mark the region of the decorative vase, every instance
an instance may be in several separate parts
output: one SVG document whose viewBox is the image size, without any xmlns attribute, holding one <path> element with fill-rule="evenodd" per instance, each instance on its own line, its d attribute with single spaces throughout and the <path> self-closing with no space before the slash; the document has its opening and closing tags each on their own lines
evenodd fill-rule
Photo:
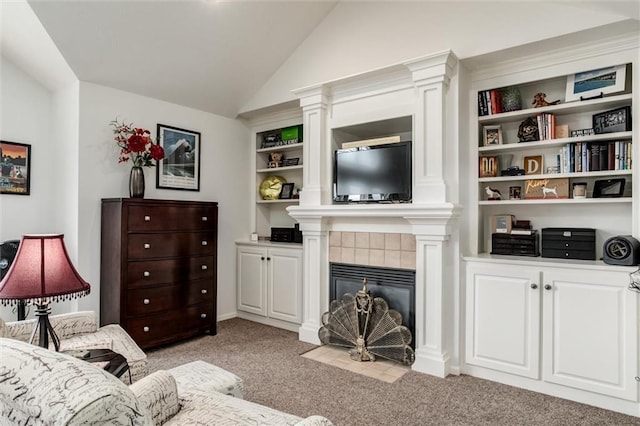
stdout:
<svg viewBox="0 0 640 426">
<path fill-rule="evenodd" d="M 506 88 L 501 91 L 502 99 L 502 108 L 504 112 L 515 111 L 522 109 L 522 101 L 521 94 L 518 88 L 514 86 L 511 86 Z"/>
<path fill-rule="evenodd" d="M 142 167 L 136 166 L 131 168 L 129 183 L 129 190 L 131 198 L 144 198 L 145 186 L 144 175 Z"/>
</svg>

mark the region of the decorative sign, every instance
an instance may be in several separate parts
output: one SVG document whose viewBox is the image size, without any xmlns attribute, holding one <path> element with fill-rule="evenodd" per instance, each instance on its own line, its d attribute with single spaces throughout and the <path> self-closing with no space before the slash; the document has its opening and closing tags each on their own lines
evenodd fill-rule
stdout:
<svg viewBox="0 0 640 426">
<path fill-rule="evenodd" d="M 525 171 L 525 174 L 542 174 L 543 168 L 543 155 L 537 155 L 535 156 L 525 156 L 523 159 L 523 167 Z"/>
<path fill-rule="evenodd" d="M 558 178 L 556 179 L 534 179 L 525 181 L 524 196 L 525 199 L 569 199 L 569 178 Z"/>
</svg>

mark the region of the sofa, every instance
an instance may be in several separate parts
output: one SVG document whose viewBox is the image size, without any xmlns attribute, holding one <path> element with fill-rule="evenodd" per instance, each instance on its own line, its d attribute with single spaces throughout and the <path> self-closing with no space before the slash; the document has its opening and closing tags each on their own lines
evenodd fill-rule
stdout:
<svg viewBox="0 0 640 426">
<path fill-rule="evenodd" d="M 99 367 L 66 354 L 49 350 L 15 339 L 0 338 L 0 418 L 12 425 L 85 425 L 89 424 L 136 425 L 260 425 L 331 426 L 331 422 L 322 416 L 299 417 L 215 391 L 206 391 L 195 388 L 179 392 L 173 375 L 167 371 L 157 371 L 128 386 Z"/>
<path fill-rule="evenodd" d="M 146 355 L 125 330 L 115 323 L 98 328 L 97 314 L 92 311 L 82 311 L 55 315 L 50 315 L 49 319 L 53 328 L 60 340 L 60 351 L 80 349 L 94 349 L 101 348 L 110 349 L 119 354 L 123 355 L 127 361 L 130 374 L 122 375 L 121 380 L 125 383 L 135 382 L 148 374 L 148 364 Z M 0 317 L 0 337 L 8 338 L 28 342 L 35 325 L 38 319 L 31 319 L 22 321 L 4 322 Z M 36 334 L 34 344 L 38 343 L 38 334 Z M 48 346 L 53 350 L 53 342 Z"/>
</svg>

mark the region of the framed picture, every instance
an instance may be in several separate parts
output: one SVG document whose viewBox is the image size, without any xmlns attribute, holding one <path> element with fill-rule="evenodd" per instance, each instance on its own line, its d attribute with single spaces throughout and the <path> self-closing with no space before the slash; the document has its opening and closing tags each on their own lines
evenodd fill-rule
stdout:
<svg viewBox="0 0 640 426">
<path fill-rule="evenodd" d="M 605 197 L 613 198 L 622 197 L 624 192 L 625 183 L 625 179 L 619 178 L 615 179 L 596 180 L 594 184 L 593 195 L 594 198 L 607 198 Z"/>
<path fill-rule="evenodd" d="M 4 141 L 0 141 L 0 194 L 30 195 L 30 173 L 31 145 Z"/>
<path fill-rule="evenodd" d="M 626 65 L 620 65 L 618 66 L 608 67 L 574 74 L 567 77 L 567 81 L 565 99 L 566 102 L 578 100 L 582 100 L 612 93 L 621 92 L 625 90 Z"/>
<path fill-rule="evenodd" d="M 608 133 L 630 131 L 631 129 L 631 110 L 630 106 L 627 106 L 596 114 L 593 115 L 593 129 L 595 134 L 599 134 Z"/>
<path fill-rule="evenodd" d="M 294 183 L 283 183 L 282 186 L 279 196 L 280 199 L 291 199 L 293 195 L 294 185 Z"/>
<path fill-rule="evenodd" d="M 513 223 L 515 220 L 515 216 L 511 215 L 494 215 L 491 217 L 492 229 L 492 233 L 510 233 L 512 228 Z"/>
<path fill-rule="evenodd" d="M 525 156 L 523 159 L 523 167 L 526 175 L 531 174 L 542 174 L 543 168 L 543 155 L 536 155 L 534 156 Z"/>
<path fill-rule="evenodd" d="M 496 177 L 498 174 L 498 156 L 486 156 L 479 158 L 479 177 Z"/>
<path fill-rule="evenodd" d="M 484 146 L 497 145 L 502 144 L 502 134 L 500 125 L 494 125 L 490 126 L 483 126 L 483 142 Z"/>
<path fill-rule="evenodd" d="M 553 179 L 534 179 L 525 181 L 524 198 L 527 199 L 569 199 L 569 178 L 555 178 Z"/>
<path fill-rule="evenodd" d="M 183 190 L 199 191 L 200 177 L 200 142 L 201 136 L 199 132 L 182 129 L 161 124 L 157 124 L 157 128 L 158 144 L 163 147 L 165 154 L 165 158 L 158 162 L 156 173 L 156 188 Z"/>
</svg>

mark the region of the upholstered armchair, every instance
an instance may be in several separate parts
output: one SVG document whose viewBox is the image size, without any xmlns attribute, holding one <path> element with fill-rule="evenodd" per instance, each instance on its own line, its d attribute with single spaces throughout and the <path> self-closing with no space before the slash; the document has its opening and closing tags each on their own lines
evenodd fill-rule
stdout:
<svg viewBox="0 0 640 426">
<path fill-rule="evenodd" d="M 124 356 L 127 361 L 131 375 L 131 381 L 135 382 L 148 374 L 148 367 L 146 355 L 120 325 L 114 324 L 98 327 L 97 314 L 91 310 L 49 316 L 52 326 L 60 340 L 60 350 L 89 349 L 106 348 Z M 0 336 L 25 342 L 29 340 L 37 319 L 9 322 L 4 322 L 0 317 Z M 121 377 L 122 382 L 129 383 L 129 373 Z M 38 334 L 33 344 L 38 344 Z M 49 346 L 53 350 L 53 343 Z"/>
<path fill-rule="evenodd" d="M 209 425 L 218 424 L 231 425 L 332 426 L 331 422 L 322 416 L 312 416 L 305 419 L 267 407 L 214 391 L 190 390 L 179 393 L 174 376 L 167 371 L 158 371 L 128 386 L 100 368 L 79 359 L 13 339 L 0 338 L 0 357 L 2 361 L 0 388 L 0 417 L 13 425 L 54 425 L 66 426 L 96 424 L 123 425 Z"/>
</svg>

